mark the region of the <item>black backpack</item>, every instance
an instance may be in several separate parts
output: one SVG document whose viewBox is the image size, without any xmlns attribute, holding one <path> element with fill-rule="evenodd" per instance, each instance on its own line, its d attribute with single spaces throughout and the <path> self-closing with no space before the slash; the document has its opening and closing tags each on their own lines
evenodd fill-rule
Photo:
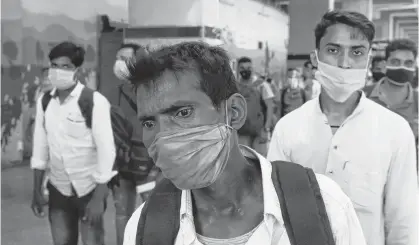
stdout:
<svg viewBox="0 0 419 245">
<path fill-rule="evenodd" d="M 294 163 L 288 162 L 278 161 L 272 163 L 272 178 L 281 206 L 282 214 L 291 245 L 334 245 L 335 243 L 329 220 L 318 183 L 313 170 Z M 136 240 L 136 245 L 173 245 L 177 236 L 180 224 L 180 220 L 181 190 L 177 189 L 169 180 L 164 179 L 156 187 L 143 207 L 137 229 Z"/>
<path fill-rule="evenodd" d="M 238 83 L 238 88 L 241 95 L 246 99 L 247 109 L 247 115 L 245 123 L 238 131 L 239 135 L 255 137 L 259 136 L 260 133 L 264 126 L 266 118 L 266 107 L 265 103 L 262 98 L 262 95 L 258 88 L 259 85 L 265 81 L 259 80 L 251 84 L 247 85 L 247 84 Z"/>
<path fill-rule="evenodd" d="M 110 111 L 112 128 L 116 150 L 116 157 L 114 167 L 122 177 L 135 181 L 140 181 L 146 178 L 153 167 L 153 163 L 143 156 L 136 156 L 143 151 L 136 149 L 143 147 L 142 142 L 138 142 L 132 139 L 133 131 L 133 127 L 132 123 L 125 115 L 120 107 L 112 105 Z M 81 92 L 78 103 L 81 113 L 85 119 L 86 125 L 90 129 L 92 126 L 92 116 L 94 104 L 93 96 L 95 92 L 98 93 L 98 92 L 86 87 L 84 87 Z M 42 96 L 42 110 L 45 112 L 52 97 L 49 91 Z"/>
</svg>

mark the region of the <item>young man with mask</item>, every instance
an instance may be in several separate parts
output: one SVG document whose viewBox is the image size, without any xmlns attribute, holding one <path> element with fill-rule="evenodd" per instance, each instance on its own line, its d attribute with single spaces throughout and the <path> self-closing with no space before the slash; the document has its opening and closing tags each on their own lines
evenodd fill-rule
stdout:
<svg viewBox="0 0 419 245">
<path fill-rule="evenodd" d="M 138 59 L 137 64 L 129 69 L 132 73 L 130 80 L 136 85 L 139 123 L 143 126 L 144 142 L 152 158 L 168 180 L 164 180 L 178 190 L 179 208 L 173 209 L 173 213 L 164 213 L 173 206 L 169 202 L 165 202 L 163 210 L 155 216 L 146 216 L 148 221 L 155 224 L 154 230 L 143 223 L 144 219 L 140 219 L 143 210 L 148 210 L 147 203 L 136 210 L 127 225 L 124 238 L 124 245 L 144 244 L 136 231 L 143 226 L 150 231 L 149 235 L 155 238 L 170 236 L 170 241 L 165 240 L 155 244 L 195 245 L 212 244 L 274 244 L 291 245 L 281 213 L 283 207 L 274 188 L 273 165 L 250 148 L 238 144 L 237 130 L 245 123 L 247 111 L 246 100 L 238 91 L 237 84 L 230 66 L 228 56 L 224 50 L 199 42 L 186 42 L 162 48 Z M 316 176 L 322 193 L 336 244 L 360 245 L 365 243 L 359 223 L 350 201 L 333 182 L 321 175 Z M 160 226 L 171 222 L 170 217 L 177 219 L 174 231 Z M 160 196 L 165 194 L 158 192 L 152 194 L 151 198 Z M 161 223 L 155 223 L 159 215 Z"/>
<path fill-rule="evenodd" d="M 43 217 L 45 201 L 41 190 L 45 169 L 49 168 L 49 181 L 47 187 L 49 192 L 48 213 L 54 245 L 77 244 L 80 229 L 83 244 L 104 245 L 104 236 L 103 215 L 105 211 L 108 188 L 107 184 L 116 173 L 112 169 L 115 157 L 115 148 L 111 125 L 109 102 L 100 93 L 94 92 L 94 105 L 92 115 L 91 128 L 87 127 L 86 120 L 81 111 L 78 100 L 84 90 L 84 86 L 75 79 L 75 75 L 83 63 L 85 51 L 71 42 L 63 42 L 54 47 L 49 53 L 50 65 L 48 76 L 53 88 L 38 99 L 37 104 L 35 123 L 33 155 L 31 161 L 31 166 L 34 171 L 34 193 L 32 207 L 34 214 L 38 217 Z M 48 103 L 44 105 L 44 96 L 50 96 Z"/>
<path fill-rule="evenodd" d="M 268 155 L 268 159 L 272 161 L 278 160 L 291 161 L 312 169 L 317 173 L 324 174 L 336 181 L 347 195 L 351 198 L 363 229 L 368 245 L 418 245 L 418 186 L 415 163 L 416 159 L 414 136 L 407 122 L 398 115 L 368 99 L 361 90 L 364 86 L 369 65 L 371 45 L 375 32 L 373 23 L 365 16 L 356 12 L 332 11 L 325 14 L 315 29 L 316 48 L 311 57 L 313 63 L 318 69 L 315 77 L 323 87 L 319 99 L 311 100 L 278 122 L 275 128 Z"/>
<path fill-rule="evenodd" d="M 273 103 L 274 95 L 271 87 L 263 78 L 254 76 L 252 60 L 247 57 L 241 57 L 238 61 L 238 71 L 240 76 L 239 81 L 239 92 L 246 98 L 248 109 L 248 116 L 245 124 L 239 133 L 239 142 L 242 144 L 253 148 L 262 155 L 266 156 L 270 135 L 273 126 L 274 114 L 274 101 Z"/>
<path fill-rule="evenodd" d="M 385 78 L 386 60 L 384 57 L 378 56 L 376 56 L 372 58 L 371 67 L 372 79 L 372 83 L 375 84 L 380 81 L 384 76 Z"/>
<path fill-rule="evenodd" d="M 386 60 L 387 64 L 385 77 L 376 84 L 365 88 L 364 91 L 370 99 L 388 108 L 406 119 L 409 123 L 412 129 L 416 139 L 416 145 L 418 142 L 418 92 L 412 88 L 412 83 L 415 75 L 417 52 L 417 46 L 413 41 L 406 39 L 400 39 L 391 41 L 386 48 Z"/>
</svg>

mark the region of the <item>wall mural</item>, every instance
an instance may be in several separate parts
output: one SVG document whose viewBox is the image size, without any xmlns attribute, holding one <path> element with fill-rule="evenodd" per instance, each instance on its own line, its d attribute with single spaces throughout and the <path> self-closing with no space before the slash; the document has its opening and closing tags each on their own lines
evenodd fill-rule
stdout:
<svg viewBox="0 0 419 245">
<path fill-rule="evenodd" d="M 2 33 L 1 96 L 2 100 L 1 107 L 1 128 L 2 166 L 22 161 L 22 157 L 29 157 L 31 153 L 31 140 L 32 134 L 31 130 L 35 108 L 37 94 L 39 94 L 42 68 L 47 67 L 49 62 L 48 55 L 51 48 L 62 41 L 71 41 L 85 48 L 86 52 L 84 64 L 78 76 L 79 80 L 90 87 L 95 87 L 96 73 L 95 69 L 97 60 L 98 25 L 96 19 L 97 14 L 91 13 L 85 16 L 74 18 L 68 16 L 74 13 L 69 10 L 69 14 L 61 13 L 54 15 L 47 12 L 32 11 L 31 6 L 26 6 L 24 1 L 14 1 L 2 0 Z M 114 6 L 108 5 L 111 11 L 124 12 Z M 61 4 L 57 1 L 43 0 L 47 4 Z M 4 14 L 7 10 L 14 11 L 14 16 Z M 106 0 L 95 1 L 103 5 Z M 31 5 L 31 1 L 26 4 Z"/>
</svg>

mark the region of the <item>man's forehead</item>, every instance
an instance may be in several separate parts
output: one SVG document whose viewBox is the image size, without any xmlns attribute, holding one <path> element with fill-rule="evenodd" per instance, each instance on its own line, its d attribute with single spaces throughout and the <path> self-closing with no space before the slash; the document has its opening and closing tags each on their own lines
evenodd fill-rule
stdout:
<svg viewBox="0 0 419 245">
<path fill-rule="evenodd" d="M 243 62 L 239 64 L 239 67 L 248 68 L 252 67 L 252 63 L 250 62 Z"/>
<path fill-rule="evenodd" d="M 394 58 L 402 60 L 410 60 L 414 61 L 415 60 L 413 52 L 409 50 L 396 50 L 389 53 L 389 59 L 394 59 Z"/>
<path fill-rule="evenodd" d="M 51 64 L 60 65 L 72 65 L 71 59 L 70 58 L 65 56 L 60 56 L 62 57 L 58 57 L 52 60 L 51 59 Z"/>
<path fill-rule="evenodd" d="M 330 43 L 337 44 L 346 47 L 357 46 L 361 45 L 369 47 L 369 42 L 367 38 L 362 31 L 358 28 L 353 27 L 343 24 L 336 24 L 327 28 L 325 34 L 321 40 L 321 44 L 326 45 Z"/>
<path fill-rule="evenodd" d="M 160 77 L 146 85 L 140 85 L 137 90 L 137 102 L 139 111 L 138 112 L 139 116 L 154 114 L 161 110 L 169 107 L 178 101 L 198 101 L 203 99 L 203 97 L 208 97 L 202 90 L 200 86 L 200 76 L 194 72 L 185 71 L 183 72 L 179 72 L 165 71 Z"/>
</svg>

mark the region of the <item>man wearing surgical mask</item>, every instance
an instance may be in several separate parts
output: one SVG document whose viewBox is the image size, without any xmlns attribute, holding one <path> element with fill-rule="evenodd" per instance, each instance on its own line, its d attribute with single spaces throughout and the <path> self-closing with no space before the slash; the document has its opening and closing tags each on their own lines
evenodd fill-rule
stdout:
<svg viewBox="0 0 419 245">
<path fill-rule="evenodd" d="M 45 217 L 44 205 L 48 204 L 48 215 L 54 245 L 77 244 L 79 233 L 84 244 L 100 245 L 104 244 L 104 230 L 103 217 L 106 207 L 106 200 L 108 192 L 108 183 L 116 173 L 112 170 L 115 157 L 115 148 L 110 116 L 110 105 L 107 99 L 96 91 L 93 95 L 92 126 L 87 127 L 85 118 L 82 113 L 79 99 L 85 88 L 76 78 L 76 73 L 83 63 L 85 54 L 84 49 L 70 42 L 63 42 L 54 47 L 49 53 L 50 65 L 48 72 L 48 79 L 54 89 L 47 91 L 38 99 L 37 103 L 34 132 L 33 154 L 31 161 L 31 166 L 34 171 L 34 193 L 31 207 L 36 217 Z M 47 186 L 49 195 L 48 203 L 44 198 L 42 190 L 43 179 L 47 168 L 49 169 Z M 48 104 L 44 104 L 44 98 L 48 94 L 50 99 Z"/>
<path fill-rule="evenodd" d="M 409 123 L 412 129 L 416 139 L 416 145 L 418 141 L 418 92 L 413 90 L 412 85 L 415 75 L 417 52 L 417 47 L 415 43 L 408 39 L 399 39 L 391 42 L 389 44 L 386 48 L 386 60 L 387 64 L 385 77 L 376 84 L 372 86 L 368 86 L 364 90 L 368 97 L 372 100 L 386 107 L 405 118 Z"/>
<path fill-rule="evenodd" d="M 140 48 L 140 46 L 134 43 L 123 43 L 117 52 L 116 57 L 116 61 L 113 68 L 114 73 L 117 78 L 121 80 L 125 80 L 129 73 L 127 66 L 127 63 L 133 62 L 135 58 L 136 53 Z"/>
<path fill-rule="evenodd" d="M 319 99 L 311 100 L 279 121 L 275 128 L 268 155 L 269 160 L 286 160 L 311 168 L 317 173 L 325 174 L 334 180 L 351 199 L 357 212 L 368 245 L 418 245 L 418 210 L 419 206 L 417 198 L 418 186 L 416 171 L 416 154 L 414 136 L 407 122 L 402 117 L 366 98 L 365 94 L 361 91 L 365 85 L 370 59 L 371 45 L 375 32 L 373 23 L 360 13 L 341 11 L 331 11 L 324 15 L 315 30 L 315 49 L 311 56 L 312 63 L 318 68 L 315 77 L 322 87 Z M 399 83 L 398 76 L 391 76 Z"/>
<path fill-rule="evenodd" d="M 118 175 L 114 177 L 110 184 L 114 201 L 116 217 L 115 221 L 117 245 L 122 245 L 125 226 L 136 207 L 146 200 L 148 192 L 137 194 L 136 187 L 154 181 L 157 173 L 157 168 L 151 171 L 146 179 L 139 179 L 132 176 L 132 169 L 127 167 L 125 162 L 120 162 L 118 157 L 115 164 L 118 169 Z M 116 59 L 113 70 L 116 77 L 120 80 L 125 81 L 120 86 L 118 105 L 113 105 L 119 107 L 132 122 L 137 122 L 136 115 L 137 112 L 135 108 L 136 99 L 132 85 L 127 79 L 129 75 L 128 66 L 130 63 L 134 62 L 136 54 L 141 52 L 145 52 L 144 48 L 134 43 L 123 43 L 117 52 Z M 137 141 L 139 146 L 131 148 L 131 156 L 130 154 L 131 163 L 136 162 L 140 162 L 145 164 L 152 161 L 149 157 L 142 141 L 142 131 L 140 127 L 134 127 L 139 124 L 133 123 L 134 129 L 131 136 L 131 142 Z M 140 159 L 134 159 L 134 156 L 140 157 Z"/>
<path fill-rule="evenodd" d="M 181 194 L 170 193 L 170 198 L 158 213 L 146 213 L 151 210 L 147 203 L 136 210 L 127 224 L 124 237 L 124 245 L 147 244 L 144 237 L 137 236 L 143 225 L 150 236 L 161 240 L 155 244 L 192 245 L 223 244 L 238 244 L 257 245 L 261 244 L 284 245 L 293 244 L 286 230 L 281 212 L 284 207 L 280 204 L 273 182 L 278 179 L 273 176 L 273 165 L 253 149 L 239 144 L 237 130 L 245 123 L 247 111 L 246 99 L 239 92 L 226 51 L 218 47 L 212 47 L 202 42 L 184 42 L 157 50 L 142 58 L 130 69 L 133 73 L 130 79 L 136 86 L 138 110 L 138 122 L 143 128 L 144 142 L 151 156 L 166 178 L 161 184 L 169 184 Z M 335 245 L 360 245 L 365 243 L 360 226 L 351 203 L 334 182 L 318 175 L 317 177 L 330 221 Z M 166 196 L 160 185 L 152 196 Z M 172 209 L 174 202 L 180 202 L 179 208 Z M 153 222 L 142 223 L 145 218 Z M 172 222 L 170 217 L 176 217 Z"/>
</svg>

